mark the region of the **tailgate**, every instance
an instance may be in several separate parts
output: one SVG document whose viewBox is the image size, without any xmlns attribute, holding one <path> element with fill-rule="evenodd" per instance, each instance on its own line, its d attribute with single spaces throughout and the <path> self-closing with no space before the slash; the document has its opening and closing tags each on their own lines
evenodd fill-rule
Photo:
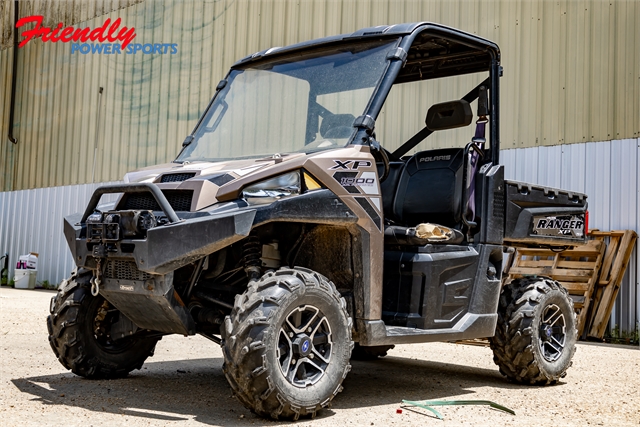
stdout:
<svg viewBox="0 0 640 427">
<path fill-rule="evenodd" d="M 505 243 L 514 245 L 531 244 L 536 244 L 558 246 L 569 246 L 585 243 L 588 230 L 587 196 L 585 194 L 532 184 L 505 180 Z"/>
</svg>

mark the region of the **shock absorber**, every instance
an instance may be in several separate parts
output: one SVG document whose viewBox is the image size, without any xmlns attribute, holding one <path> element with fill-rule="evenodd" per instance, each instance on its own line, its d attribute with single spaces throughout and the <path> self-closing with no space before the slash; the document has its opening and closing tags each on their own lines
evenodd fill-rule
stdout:
<svg viewBox="0 0 640 427">
<path fill-rule="evenodd" d="M 262 246 L 258 237 L 254 236 L 250 236 L 245 239 L 243 247 L 243 257 L 244 269 L 250 281 L 257 280 L 261 274 L 261 252 Z"/>
</svg>

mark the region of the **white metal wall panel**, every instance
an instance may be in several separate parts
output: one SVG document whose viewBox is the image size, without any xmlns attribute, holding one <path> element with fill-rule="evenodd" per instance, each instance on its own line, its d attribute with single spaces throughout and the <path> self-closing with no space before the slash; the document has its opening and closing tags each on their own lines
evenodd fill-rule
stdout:
<svg viewBox="0 0 640 427">
<path fill-rule="evenodd" d="M 13 278 L 14 271 L 19 255 L 35 252 L 39 254 L 37 278 L 38 282 L 46 280 L 53 284 L 58 283 L 68 276 L 74 264 L 63 235 L 63 218 L 72 213 L 83 212 L 93 192 L 97 187 L 108 183 L 99 183 L 6 192 L 0 192 L 0 255 L 8 253 L 10 258 L 9 279 Z M 105 203 L 116 199 L 118 195 L 104 195 L 100 203 Z"/>
<path fill-rule="evenodd" d="M 588 197 L 589 207 L 589 225 L 590 229 L 611 230 L 632 229 L 640 234 L 640 138 L 613 141 L 505 150 L 501 151 L 501 163 L 505 165 L 505 178 L 556 187 L 586 193 Z M 640 320 L 640 287 L 638 271 L 640 253 L 636 245 L 619 293 L 611 318 L 611 325 L 618 325 L 622 331 L 633 331 Z"/>
</svg>

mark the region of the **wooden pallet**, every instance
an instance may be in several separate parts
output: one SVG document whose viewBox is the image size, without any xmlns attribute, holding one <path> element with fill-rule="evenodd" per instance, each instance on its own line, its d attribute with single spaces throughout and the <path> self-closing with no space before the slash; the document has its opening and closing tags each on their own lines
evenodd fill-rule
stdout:
<svg viewBox="0 0 640 427">
<path fill-rule="evenodd" d="M 594 230 L 589 234 L 595 241 L 604 242 L 608 240 L 606 251 L 599 276 L 596 289 L 593 295 L 593 307 L 588 336 L 592 338 L 602 339 L 608 323 L 618 292 L 632 253 L 637 237 L 636 232 L 632 230 L 614 231 L 607 232 Z"/>
<path fill-rule="evenodd" d="M 539 249 L 521 248 L 516 250 L 506 275 L 506 284 L 514 279 L 529 276 L 544 276 L 549 277 L 559 282 L 568 290 L 573 302 L 577 317 L 578 336 L 581 336 L 585 326 L 593 291 L 595 287 L 604 255 L 605 243 L 601 240 L 592 240 L 586 244 L 572 249 L 559 252 L 548 249 Z"/>
</svg>

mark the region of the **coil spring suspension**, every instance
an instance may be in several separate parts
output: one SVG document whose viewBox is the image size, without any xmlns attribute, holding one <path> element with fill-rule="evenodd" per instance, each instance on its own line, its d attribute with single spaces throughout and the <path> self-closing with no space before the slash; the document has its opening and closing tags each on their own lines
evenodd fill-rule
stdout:
<svg viewBox="0 0 640 427">
<path fill-rule="evenodd" d="M 243 247 L 243 257 L 244 269 L 250 281 L 257 280 L 261 274 L 261 260 L 262 246 L 258 237 L 254 236 L 250 236 L 245 239 Z"/>
</svg>

